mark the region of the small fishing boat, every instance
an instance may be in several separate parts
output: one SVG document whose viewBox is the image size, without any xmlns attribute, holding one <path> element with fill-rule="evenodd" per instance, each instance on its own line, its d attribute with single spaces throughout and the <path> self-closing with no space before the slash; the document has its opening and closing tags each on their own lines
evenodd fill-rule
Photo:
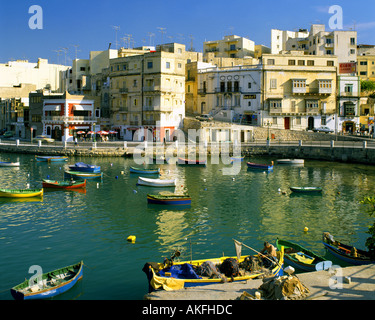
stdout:
<svg viewBox="0 0 375 320">
<path fill-rule="evenodd" d="M 191 203 L 191 197 L 187 194 L 177 194 L 170 192 L 161 192 L 158 194 L 147 194 L 147 199 L 148 203 L 152 204 L 173 205 L 190 205 Z"/>
<path fill-rule="evenodd" d="M 273 162 L 272 160 L 271 165 L 265 164 L 256 164 L 258 163 L 247 162 L 247 164 L 248 168 L 253 169 L 269 170 L 273 170 Z"/>
<path fill-rule="evenodd" d="M 72 171 L 87 172 L 96 173 L 100 173 L 101 169 L 101 167 L 100 166 L 92 165 L 81 162 L 78 162 L 73 165 L 69 165 L 69 169 Z"/>
<path fill-rule="evenodd" d="M 207 161 L 206 160 L 192 159 L 187 159 L 181 158 L 179 157 L 177 161 L 178 164 L 181 165 L 191 165 L 202 166 L 206 166 Z"/>
<path fill-rule="evenodd" d="M 42 197 L 43 195 L 43 188 L 39 189 L 0 189 L 0 197 L 11 198 L 23 198 L 38 197 Z"/>
<path fill-rule="evenodd" d="M 245 156 L 240 156 L 242 157 L 231 157 L 231 161 L 232 163 L 235 162 L 240 162 L 244 161 Z"/>
<path fill-rule="evenodd" d="M 86 179 L 91 179 L 102 178 L 103 176 L 103 172 L 95 173 L 88 172 L 70 171 L 66 171 L 65 170 L 64 175 L 67 178 Z"/>
<path fill-rule="evenodd" d="M 368 251 L 358 249 L 353 246 L 347 245 L 335 240 L 332 235 L 328 232 L 324 232 L 322 241 L 325 247 L 332 255 L 341 260 L 353 265 L 364 265 L 371 264 L 375 263 L 375 257 L 371 257 Z"/>
<path fill-rule="evenodd" d="M 320 187 L 290 187 L 290 189 L 292 192 L 299 193 L 320 193 L 322 192 L 322 188 Z"/>
<path fill-rule="evenodd" d="M 51 188 L 68 189 L 85 188 L 86 186 L 86 180 L 82 181 L 63 180 L 57 181 L 59 180 L 53 180 L 43 179 L 42 182 L 43 188 Z"/>
<path fill-rule="evenodd" d="M 20 166 L 20 162 L 0 162 L 0 167 L 16 167 Z"/>
<path fill-rule="evenodd" d="M 263 268 L 254 268 L 246 271 L 243 269 L 237 276 L 229 277 L 223 274 L 215 274 L 215 276 L 207 276 L 199 274 L 198 268 L 204 264 L 210 264 L 217 270 L 224 261 L 228 259 L 236 259 L 240 265 L 251 258 L 258 259 L 258 255 L 250 256 L 240 256 L 238 260 L 237 257 L 231 257 L 225 256 L 216 258 L 176 262 L 172 260 L 176 255 L 176 254 L 169 260 L 164 263 L 155 263 L 151 262 L 144 265 L 142 271 L 146 273 L 149 285 L 149 292 L 163 289 L 168 291 L 181 289 L 185 287 L 190 287 L 201 286 L 226 282 L 232 282 L 245 281 L 267 275 L 278 276 L 283 274 L 282 266 L 284 261 L 284 252 L 283 248 L 278 252 L 278 263 L 273 264 L 269 269 Z M 168 262 L 172 261 L 172 265 Z"/>
<path fill-rule="evenodd" d="M 304 159 L 277 159 L 277 164 L 281 164 L 294 165 L 303 165 L 304 163 Z"/>
<path fill-rule="evenodd" d="M 10 289 L 13 299 L 21 300 L 44 299 L 54 297 L 65 292 L 74 286 L 83 276 L 83 261 L 76 264 L 58 269 L 42 274 L 38 282 L 30 282 L 30 280 L 26 280 L 20 284 Z"/>
<path fill-rule="evenodd" d="M 36 161 L 41 162 L 59 162 L 68 161 L 68 157 L 64 156 L 36 156 Z"/>
<path fill-rule="evenodd" d="M 137 184 L 139 185 L 155 187 L 175 187 L 176 185 L 176 179 L 168 179 L 170 180 L 164 179 L 153 179 L 142 177 L 138 177 L 138 181 Z"/>
<path fill-rule="evenodd" d="M 150 169 L 148 169 L 133 167 L 131 165 L 130 170 L 131 173 L 144 174 L 159 174 L 160 172 L 160 168 Z"/>
<path fill-rule="evenodd" d="M 328 260 L 296 243 L 289 241 L 277 239 L 276 243 L 276 247 L 280 250 L 282 245 L 284 248 L 284 259 L 287 264 L 295 268 L 305 271 L 311 272 L 316 271 L 316 265 L 321 262 Z"/>
</svg>

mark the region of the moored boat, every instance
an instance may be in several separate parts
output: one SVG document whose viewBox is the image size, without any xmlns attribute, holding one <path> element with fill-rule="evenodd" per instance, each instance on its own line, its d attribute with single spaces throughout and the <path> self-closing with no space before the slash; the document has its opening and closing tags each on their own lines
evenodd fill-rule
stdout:
<svg viewBox="0 0 375 320">
<path fill-rule="evenodd" d="M 0 164 L 0 167 L 16 167 L 20 166 L 20 162 L 3 162 L 1 160 Z"/>
<path fill-rule="evenodd" d="M 277 239 L 276 243 L 276 247 L 280 250 L 282 245 L 284 248 L 284 259 L 286 263 L 295 268 L 305 271 L 311 272 L 316 271 L 316 265 L 319 263 L 328 260 L 296 243 L 289 241 L 285 240 Z"/>
<path fill-rule="evenodd" d="M 101 167 L 100 166 L 92 165 L 81 162 L 78 162 L 73 165 L 69 165 L 70 172 L 71 171 L 87 172 L 96 173 L 100 173 L 101 169 Z"/>
<path fill-rule="evenodd" d="M 296 165 L 303 165 L 304 163 L 304 159 L 277 159 L 277 164 L 281 164 Z"/>
<path fill-rule="evenodd" d="M 235 157 L 234 155 L 232 158 L 231 156 L 231 160 L 232 164 L 234 162 L 240 162 L 244 161 L 245 156 Z"/>
<path fill-rule="evenodd" d="M 103 176 L 103 172 L 95 173 L 88 172 L 70 171 L 65 171 L 64 174 L 65 177 L 70 178 L 87 179 L 91 179 L 102 178 Z"/>
<path fill-rule="evenodd" d="M 181 165 L 191 165 L 202 166 L 206 166 L 207 161 L 206 160 L 192 159 L 187 159 L 181 158 L 179 157 L 177 161 L 178 164 Z"/>
<path fill-rule="evenodd" d="M 131 166 L 130 168 L 130 172 L 132 173 L 143 174 L 156 174 L 160 173 L 160 168 L 151 169 L 147 169 L 134 167 Z"/>
<path fill-rule="evenodd" d="M 38 197 L 42 197 L 43 195 L 43 188 L 39 189 L 0 189 L 0 197 L 11 198 L 23 198 Z"/>
<path fill-rule="evenodd" d="M 62 180 L 53 180 L 43 179 L 42 182 L 43 188 L 51 188 L 68 189 L 85 188 L 86 186 L 86 180 L 82 181 Z"/>
<path fill-rule="evenodd" d="M 149 292 L 160 289 L 168 290 L 178 290 L 187 287 L 201 286 L 226 282 L 235 282 L 253 279 L 267 275 L 276 276 L 284 274 L 282 267 L 284 260 L 284 251 L 282 247 L 278 254 L 278 262 L 273 265 L 268 269 L 260 267 L 255 267 L 256 264 L 246 262 L 255 259 L 259 259 L 258 255 L 252 256 L 248 256 L 232 257 L 225 256 L 217 258 L 187 261 L 174 262 L 172 258 L 164 263 L 146 263 L 142 270 L 146 273 L 149 284 Z M 239 266 L 247 264 L 250 269 L 240 269 L 240 272 L 234 276 L 229 276 L 219 272 L 220 266 L 228 259 L 234 259 L 238 262 Z M 213 266 L 214 270 L 212 275 L 208 276 L 199 271 L 199 267 L 203 267 L 208 265 Z M 173 261 L 172 264 L 168 262 Z"/>
<path fill-rule="evenodd" d="M 256 163 L 248 162 L 247 163 L 248 168 L 254 169 L 269 170 L 273 170 L 273 162 L 272 160 L 271 165 L 265 164 L 260 164 Z"/>
<path fill-rule="evenodd" d="M 155 187 L 175 187 L 176 185 L 176 179 L 154 179 L 142 177 L 138 177 L 138 181 L 137 184 L 139 185 Z"/>
<path fill-rule="evenodd" d="M 290 187 L 290 189 L 292 192 L 299 193 L 320 193 L 322 192 L 322 188 L 320 187 Z"/>
<path fill-rule="evenodd" d="M 152 204 L 173 205 L 190 205 L 191 203 L 191 197 L 187 194 L 177 194 L 168 192 L 168 193 L 151 194 L 147 194 L 147 199 L 148 203 Z"/>
<path fill-rule="evenodd" d="M 353 246 L 347 245 L 335 240 L 332 235 L 328 232 L 324 232 L 322 241 L 325 247 L 332 255 L 341 260 L 353 265 L 364 265 L 371 264 L 375 263 L 375 257 L 371 257 L 370 252 L 356 248 Z"/>
<path fill-rule="evenodd" d="M 36 156 L 36 161 L 41 162 L 59 162 L 68 161 L 68 157 L 64 156 Z"/>
<path fill-rule="evenodd" d="M 17 285 L 10 290 L 14 299 L 19 300 L 45 299 L 56 296 L 65 292 L 74 286 L 83 276 L 83 260 L 81 262 L 45 273 L 42 274 L 38 282 L 27 280 L 18 285 Z"/>
</svg>

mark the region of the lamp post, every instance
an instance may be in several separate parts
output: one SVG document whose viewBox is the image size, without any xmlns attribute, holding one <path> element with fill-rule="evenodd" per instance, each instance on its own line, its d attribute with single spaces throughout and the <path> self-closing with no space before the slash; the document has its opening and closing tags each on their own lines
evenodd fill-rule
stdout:
<svg viewBox="0 0 375 320">
<path fill-rule="evenodd" d="M 93 142 L 96 142 L 96 135 L 95 131 L 96 123 L 93 123 L 93 133 L 94 131 L 93 138 Z"/>
<path fill-rule="evenodd" d="M 268 119 L 267 122 L 264 122 L 264 126 L 267 126 L 268 127 L 267 134 L 267 144 L 269 144 L 270 136 L 270 126 L 272 125 Z"/>
</svg>

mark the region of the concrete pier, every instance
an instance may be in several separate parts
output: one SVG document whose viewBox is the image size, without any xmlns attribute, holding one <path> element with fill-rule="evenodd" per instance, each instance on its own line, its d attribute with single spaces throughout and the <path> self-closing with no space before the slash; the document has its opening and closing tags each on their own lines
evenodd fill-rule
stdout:
<svg viewBox="0 0 375 320">
<path fill-rule="evenodd" d="M 319 271 L 296 274 L 300 281 L 309 289 L 310 293 L 306 300 L 375 300 L 375 264 L 360 266 L 354 266 L 337 269 L 335 274 L 328 271 Z M 176 291 L 158 291 L 144 295 L 144 300 L 235 300 L 239 298 L 244 291 L 254 296 L 257 290 L 263 282 L 262 279 L 257 279 L 234 283 L 226 283 L 181 289 Z"/>
</svg>

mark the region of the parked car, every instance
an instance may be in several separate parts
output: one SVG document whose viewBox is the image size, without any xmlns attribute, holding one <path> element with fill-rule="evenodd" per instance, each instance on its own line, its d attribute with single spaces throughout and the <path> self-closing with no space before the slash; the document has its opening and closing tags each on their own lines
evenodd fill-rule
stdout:
<svg viewBox="0 0 375 320">
<path fill-rule="evenodd" d="M 318 128 L 313 128 L 313 132 L 319 132 L 328 133 L 332 133 L 335 131 L 331 129 L 327 126 L 322 126 Z"/>
<path fill-rule="evenodd" d="M 9 138 L 13 137 L 13 132 L 11 131 L 6 131 L 2 136 L 2 138 Z"/>
<path fill-rule="evenodd" d="M 33 142 L 36 142 L 41 141 L 43 143 L 52 143 L 56 140 L 43 135 L 39 135 L 34 138 L 33 137 Z"/>
<path fill-rule="evenodd" d="M 213 116 L 212 118 L 209 114 L 203 114 L 199 116 L 196 116 L 196 120 L 197 119 L 201 121 L 211 121 L 213 120 Z"/>
</svg>

